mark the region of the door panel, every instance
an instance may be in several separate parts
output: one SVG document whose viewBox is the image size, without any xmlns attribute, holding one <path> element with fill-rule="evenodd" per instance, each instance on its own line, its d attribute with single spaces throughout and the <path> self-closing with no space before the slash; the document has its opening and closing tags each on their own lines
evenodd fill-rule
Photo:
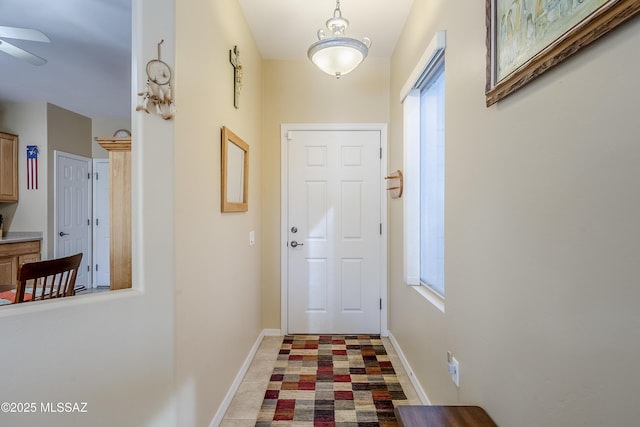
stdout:
<svg viewBox="0 0 640 427">
<path fill-rule="evenodd" d="M 55 257 L 63 257 L 79 253 L 83 253 L 82 263 L 76 279 L 76 286 L 82 285 L 86 287 L 91 287 L 89 266 L 91 265 L 90 240 L 90 184 L 89 175 L 91 171 L 91 163 L 90 159 L 56 151 L 56 179 L 55 183 L 56 191 L 56 238 Z"/>
<path fill-rule="evenodd" d="M 288 332 L 293 333 L 380 333 L 381 248 L 382 240 L 380 234 L 381 208 L 380 191 L 381 187 L 380 131 L 292 131 L 288 149 L 288 241 Z"/>
<path fill-rule="evenodd" d="M 95 159 L 93 163 L 94 167 L 93 194 L 93 209 L 94 213 L 93 226 L 93 272 L 94 278 L 93 283 L 94 287 L 110 285 L 110 231 L 109 190 L 109 163 L 108 159 Z"/>
</svg>

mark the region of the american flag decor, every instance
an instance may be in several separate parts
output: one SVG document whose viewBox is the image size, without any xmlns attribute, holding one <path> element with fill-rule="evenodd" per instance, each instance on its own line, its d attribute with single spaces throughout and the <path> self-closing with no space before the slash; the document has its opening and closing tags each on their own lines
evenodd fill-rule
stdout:
<svg viewBox="0 0 640 427">
<path fill-rule="evenodd" d="M 38 153 L 39 151 L 37 145 L 28 145 L 27 148 L 27 189 L 38 189 Z"/>
</svg>

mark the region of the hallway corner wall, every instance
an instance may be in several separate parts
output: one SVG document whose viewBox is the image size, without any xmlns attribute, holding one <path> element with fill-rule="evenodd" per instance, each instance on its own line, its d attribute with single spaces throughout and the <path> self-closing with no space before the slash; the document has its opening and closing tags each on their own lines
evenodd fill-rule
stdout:
<svg viewBox="0 0 640 427">
<path fill-rule="evenodd" d="M 390 203 L 390 327 L 432 404 L 470 404 L 483 406 L 499 426 L 635 425 L 640 414 L 636 401 L 640 376 L 636 371 L 611 367 L 633 366 L 640 355 L 638 269 L 640 200 L 637 196 L 640 122 L 637 118 L 640 57 L 631 54 L 640 48 L 640 19 L 634 18 L 489 108 L 485 104 L 486 49 L 485 2 L 472 2 L 461 8 L 453 2 L 416 0 L 391 62 L 390 169 L 402 168 L 402 109 L 399 92 L 436 31 L 446 30 L 445 75 L 445 310 L 444 314 L 403 282 L 403 203 Z M 455 387 L 447 370 L 446 353 L 450 350 L 460 363 L 460 388 Z"/>
<path fill-rule="evenodd" d="M 188 0 L 176 3 L 176 70 L 175 165 L 176 201 L 175 206 L 176 318 L 176 385 L 178 392 L 178 424 L 205 426 L 212 422 L 252 346 L 262 330 L 260 259 L 262 241 L 261 212 L 262 189 L 260 184 L 262 147 L 262 60 L 237 0 L 216 0 L 205 2 Z M 224 125 L 249 145 L 249 179 L 248 212 L 221 213 L 221 129 Z M 234 75 L 228 52 L 238 45 L 243 73 L 238 109 L 233 106 Z M 256 245 L 249 246 L 249 232 L 254 230 Z"/>
<path fill-rule="evenodd" d="M 309 60 L 265 60 L 263 67 L 263 146 L 261 186 L 263 194 L 262 217 L 264 233 L 262 251 L 263 328 L 281 329 L 280 225 L 281 216 L 281 125 L 287 123 L 389 123 L 389 60 L 370 57 L 351 74 L 338 79 L 320 72 Z"/>
</svg>

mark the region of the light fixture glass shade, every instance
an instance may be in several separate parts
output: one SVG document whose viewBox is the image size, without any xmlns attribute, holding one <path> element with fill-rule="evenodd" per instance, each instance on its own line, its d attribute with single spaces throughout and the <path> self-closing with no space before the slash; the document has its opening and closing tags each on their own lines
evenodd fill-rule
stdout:
<svg viewBox="0 0 640 427">
<path fill-rule="evenodd" d="M 326 23 L 327 28 L 332 37 L 326 38 L 324 30 L 318 30 L 318 37 L 319 41 L 311 45 L 308 51 L 308 57 L 321 71 L 339 78 L 343 75 L 347 74 L 355 69 L 367 56 L 371 41 L 366 37 L 362 41 L 350 38 L 344 36 L 344 33 L 350 22 L 343 17 L 340 8 L 340 0 L 337 0 L 333 16 Z"/>
<path fill-rule="evenodd" d="M 313 44 L 308 51 L 308 57 L 320 70 L 328 74 L 338 77 L 347 74 L 355 69 L 366 57 L 368 53 L 368 48 L 365 43 L 358 40 L 345 37 L 335 37 L 321 40 Z"/>
</svg>

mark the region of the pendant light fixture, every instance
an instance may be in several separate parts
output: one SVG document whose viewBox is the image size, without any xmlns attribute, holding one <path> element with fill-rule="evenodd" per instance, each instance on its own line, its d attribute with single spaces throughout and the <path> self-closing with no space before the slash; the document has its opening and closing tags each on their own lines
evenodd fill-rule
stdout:
<svg viewBox="0 0 640 427">
<path fill-rule="evenodd" d="M 340 8 L 340 0 L 337 0 L 334 12 L 333 17 L 327 20 L 326 26 L 332 36 L 327 37 L 324 30 L 320 29 L 317 33 L 319 41 L 310 46 L 308 50 L 308 57 L 320 70 L 330 75 L 334 75 L 338 78 L 352 71 L 366 58 L 371 42 L 369 38 L 364 38 L 362 41 L 344 36 L 345 29 L 349 26 L 349 21 L 343 17 Z"/>
</svg>

